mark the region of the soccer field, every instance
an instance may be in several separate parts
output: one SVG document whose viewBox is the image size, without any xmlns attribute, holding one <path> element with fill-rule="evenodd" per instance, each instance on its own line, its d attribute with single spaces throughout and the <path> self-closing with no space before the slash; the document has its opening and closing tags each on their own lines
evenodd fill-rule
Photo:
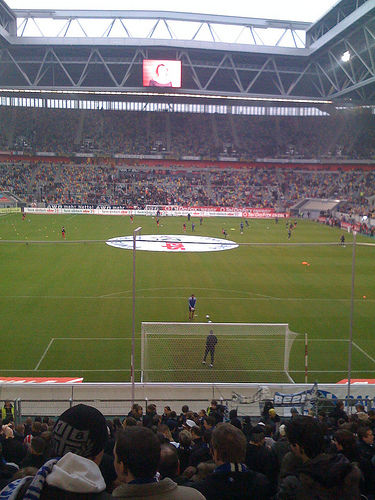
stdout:
<svg viewBox="0 0 375 500">
<path fill-rule="evenodd" d="M 214 323 L 288 323 L 291 330 L 299 334 L 292 347 L 289 370 L 296 383 L 304 381 L 304 333 L 309 337 L 309 381 L 334 382 L 347 377 L 352 255 L 352 246 L 322 245 L 329 242 L 338 243 L 343 231 L 300 219 L 289 241 L 284 220 L 252 220 L 240 235 L 240 219 L 206 218 L 201 226 L 195 219 L 195 235 L 220 238 L 224 227 L 229 239 L 241 244 L 233 250 L 203 253 L 137 252 L 136 335 L 136 378 L 140 377 L 140 338 L 141 322 L 188 322 L 187 298 L 193 293 L 198 297 L 195 322 L 206 322 L 206 313 Z M 136 217 L 132 225 L 128 217 L 75 215 L 28 215 L 24 221 L 19 214 L 0 217 L 0 257 L 1 287 L 0 291 L 2 359 L 0 376 L 83 376 L 85 381 L 129 381 L 132 322 L 132 252 L 106 245 L 104 241 L 110 238 L 131 235 L 136 226 L 142 226 L 142 234 L 182 234 L 182 224 L 187 222 L 187 234 L 191 235 L 191 224 L 183 217 L 162 217 L 158 229 L 153 217 Z M 204 342 L 193 339 L 189 350 L 160 345 L 170 381 L 246 382 L 277 381 L 270 365 L 271 348 L 252 342 L 239 344 L 234 336 L 231 342 L 218 342 L 214 370 L 201 366 Z M 375 341 L 373 332 L 375 315 L 375 246 L 356 246 L 356 268 L 353 337 L 353 378 L 372 378 L 375 370 Z M 358 236 L 358 243 L 375 243 L 372 239 Z M 66 242 L 61 239 L 61 226 L 66 228 Z M 251 243 L 274 243 L 269 246 L 256 246 Z M 352 237 L 346 233 L 346 241 L 351 243 Z"/>
</svg>

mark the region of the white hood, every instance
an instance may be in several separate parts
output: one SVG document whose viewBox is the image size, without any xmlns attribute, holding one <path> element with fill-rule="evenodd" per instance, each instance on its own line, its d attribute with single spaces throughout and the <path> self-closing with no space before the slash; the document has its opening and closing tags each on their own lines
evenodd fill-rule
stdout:
<svg viewBox="0 0 375 500">
<path fill-rule="evenodd" d="M 69 452 L 54 465 L 51 473 L 46 477 L 47 484 L 70 492 L 83 493 L 98 493 L 105 490 L 106 485 L 99 468 L 93 461 Z"/>
</svg>

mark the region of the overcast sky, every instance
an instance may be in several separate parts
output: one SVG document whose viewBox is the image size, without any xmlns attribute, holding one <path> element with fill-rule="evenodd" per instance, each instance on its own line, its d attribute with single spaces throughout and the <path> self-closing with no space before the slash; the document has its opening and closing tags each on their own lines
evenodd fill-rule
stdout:
<svg viewBox="0 0 375 500">
<path fill-rule="evenodd" d="M 284 0 L 204 0 L 189 0 L 189 2 L 178 0 L 137 0 L 137 2 L 126 0 L 86 0 L 5 0 L 11 8 L 34 9 L 91 9 L 126 10 L 153 10 L 218 14 L 235 16 L 305 21 L 312 22 L 316 21 L 339 1 L 337 0 Z"/>
</svg>

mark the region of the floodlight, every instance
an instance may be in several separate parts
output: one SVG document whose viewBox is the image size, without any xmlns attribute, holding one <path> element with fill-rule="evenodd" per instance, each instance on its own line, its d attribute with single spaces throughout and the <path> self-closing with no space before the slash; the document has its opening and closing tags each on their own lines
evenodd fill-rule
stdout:
<svg viewBox="0 0 375 500">
<path fill-rule="evenodd" d="M 341 59 L 344 62 L 348 62 L 350 60 L 351 56 L 350 52 L 348 51 L 346 51 L 342 54 Z"/>
</svg>

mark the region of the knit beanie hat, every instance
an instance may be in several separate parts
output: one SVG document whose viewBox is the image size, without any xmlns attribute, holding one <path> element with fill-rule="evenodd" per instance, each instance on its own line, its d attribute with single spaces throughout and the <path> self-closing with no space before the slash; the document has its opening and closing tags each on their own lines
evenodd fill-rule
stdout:
<svg viewBox="0 0 375 500">
<path fill-rule="evenodd" d="M 52 437 L 52 444 L 55 454 L 61 457 L 69 452 L 88 458 L 97 456 L 104 448 L 108 438 L 108 432 L 106 422 L 104 417 L 100 411 L 93 407 L 82 404 L 78 404 L 65 411 L 58 419 L 54 427 Z"/>
</svg>

